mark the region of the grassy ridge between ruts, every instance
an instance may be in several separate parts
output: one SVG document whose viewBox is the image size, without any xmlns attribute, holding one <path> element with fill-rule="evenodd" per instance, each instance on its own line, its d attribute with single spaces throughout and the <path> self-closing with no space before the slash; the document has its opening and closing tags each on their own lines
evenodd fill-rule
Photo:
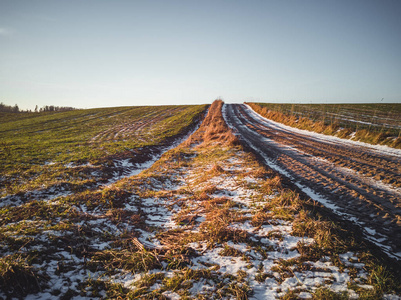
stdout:
<svg viewBox="0 0 401 300">
<path fill-rule="evenodd" d="M 144 148 L 169 142 L 172 137 L 182 134 L 197 121 L 201 118 L 207 107 L 205 104 L 197 106 L 179 106 L 125 107 L 78 110 L 62 112 L 24 113 L 15 114 L 11 113 L 0 113 L 0 197 L 10 194 L 21 193 L 38 189 L 45 189 L 54 186 L 60 187 L 67 186 L 72 190 L 91 185 L 95 182 L 110 177 L 107 171 L 114 166 L 115 158 L 128 159 L 134 164 L 139 153 L 143 156 Z"/>
<path fill-rule="evenodd" d="M 379 299 L 400 291 L 398 278 L 372 255 L 360 239 L 319 214 L 319 208 L 282 184 L 280 176 L 260 164 L 252 154 L 246 152 L 224 122 L 221 111 L 223 102 L 215 101 L 202 125 L 186 142 L 164 154 L 151 168 L 137 175 L 122 179 L 97 191 L 84 191 L 47 201 L 34 201 L 15 207 L 3 208 L 0 215 L 0 297 L 22 297 L 29 294 L 33 297 L 71 299 L 75 297 L 117 299 L 254 299 L 347 299 L 351 297 L 362 299 Z"/>
<path fill-rule="evenodd" d="M 395 148 L 401 149 L 401 104 L 285 104 L 263 103 L 246 103 L 256 112 L 264 117 L 283 124 L 294 127 L 328 135 L 333 135 L 342 138 L 351 139 L 372 144 L 386 145 Z"/>
</svg>

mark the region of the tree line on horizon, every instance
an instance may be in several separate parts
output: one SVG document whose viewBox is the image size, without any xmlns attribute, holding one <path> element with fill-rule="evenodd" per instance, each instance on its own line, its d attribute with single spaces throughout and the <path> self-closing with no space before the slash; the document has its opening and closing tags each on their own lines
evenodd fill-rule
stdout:
<svg viewBox="0 0 401 300">
<path fill-rule="evenodd" d="M 59 112 L 75 110 L 76 108 L 71 107 L 48 105 L 44 106 L 40 108 L 36 105 L 34 112 Z M 0 112 L 18 113 L 27 112 L 32 112 L 32 110 L 21 110 L 16 103 L 14 106 L 7 105 L 2 102 L 0 104 Z"/>
</svg>

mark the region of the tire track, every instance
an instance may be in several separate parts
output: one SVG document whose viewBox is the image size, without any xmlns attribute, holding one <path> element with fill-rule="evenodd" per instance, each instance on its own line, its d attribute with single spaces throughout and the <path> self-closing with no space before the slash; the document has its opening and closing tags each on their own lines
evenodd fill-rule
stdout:
<svg viewBox="0 0 401 300">
<path fill-rule="evenodd" d="M 242 140 L 264 157 L 268 164 L 293 181 L 296 185 L 309 191 L 314 195 L 328 200 L 339 214 L 351 219 L 364 228 L 368 239 L 377 243 L 391 256 L 401 259 L 401 188 L 401 154 L 390 155 L 358 144 L 326 138 L 322 135 L 308 135 L 280 126 L 275 123 L 261 118 L 244 105 L 232 105 L 225 106 L 226 121 Z"/>
</svg>

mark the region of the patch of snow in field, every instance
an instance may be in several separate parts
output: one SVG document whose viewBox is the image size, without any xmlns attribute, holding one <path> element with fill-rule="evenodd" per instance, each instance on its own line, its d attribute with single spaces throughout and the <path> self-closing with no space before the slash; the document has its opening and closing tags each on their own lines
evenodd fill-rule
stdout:
<svg viewBox="0 0 401 300">
<path fill-rule="evenodd" d="M 69 163 L 64 165 L 66 168 L 73 168 L 88 167 L 93 167 L 95 166 L 90 163 L 89 162 L 85 164 L 77 165 L 76 165 L 72 162 Z"/>
<path fill-rule="evenodd" d="M 10 206 L 17 206 L 21 205 L 25 203 L 19 196 L 13 195 L 9 195 L 0 199 L 0 209 L 1 207 Z"/>
<path fill-rule="evenodd" d="M 28 295 L 25 299 L 51 299 L 55 297 L 51 293 L 51 291 L 59 291 L 64 294 L 68 292 L 68 290 L 79 290 L 78 286 L 87 279 L 88 273 L 91 273 L 92 278 L 101 275 L 97 273 L 92 273 L 83 267 L 84 265 L 84 259 L 81 259 L 65 251 L 61 251 L 56 254 L 60 259 L 54 260 L 55 259 L 39 264 L 32 264 L 37 269 L 41 269 L 46 274 L 50 277 L 48 284 L 49 288 L 40 293 L 32 295 Z M 70 271 L 58 274 L 58 269 L 60 268 L 60 264 L 63 265 L 74 265 L 74 268 Z M 48 295 L 51 295 L 49 298 Z"/>
<path fill-rule="evenodd" d="M 177 300 L 181 299 L 181 296 L 175 292 L 169 291 L 165 291 L 167 292 L 163 292 L 163 295 L 170 299 L 171 300 Z"/>
<path fill-rule="evenodd" d="M 33 200 L 41 200 L 50 201 L 60 197 L 71 195 L 73 193 L 70 191 L 66 191 L 64 187 L 57 187 L 53 186 L 48 189 L 29 191 L 24 196 L 16 195 L 10 195 L 0 198 L 0 207 L 11 206 L 19 206 L 24 204 Z"/>
<path fill-rule="evenodd" d="M 109 186 L 114 183 L 121 179 L 126 178 L 137 175 L 143 171 L 148 169 L 152 167 L 154 163 L 160 159 L 163 154 L 175 148 L 179 145 L 187 140 L 199 127 L 201 123 L 199 122 L 192 131 L 191 131 L 186 135 L 178 139 L 174 142 L 169 145 L 170 146 L 160 148 L 160 153 L 153 155 L 153 157 L 146 162 L 133 164 L 128 160 L 130 159 L 117 160 L 114 162 L 116 166 L 126 169 L 120 174 L 122 175 L 116 174 L 104 185 Z"/>
<path fill-rule="evenodd" d="M 209 292 L 215 291 L 217 289 L 212 285 L 214 285 L 213 282 L 211 283 L 208 282 L 208 280 L 202 278 L 197 282 L 193 282 L 193 287 L 188 290 L 190 294 L 194 295 L 201 294 L 206 294 Z"/>
<path fill-rule="evenodd" d="M 114 162 L 114 166 L 117 168 L 132 168 L 134 166 L 130 160 L 131 159 L 123 159 L 121 160 L 115 160 Z"/>
<path fill-rule="evenodd" d="M 376 230 L 369 228 L 365 227 L 365 229 L 369 234 L 373 236 L 376 235 Z"/>
<path fill-rule="evenodd" d="M 159 241 L 156 238 L 154 233 L 148 232 L 141 229 L 134 229 L 142 235 L 137 239 L 144 245 L 144 246 L 149 248 L 152 249 L 161 247 L 161 245 Z"/>
<path fill-rule="evenodd" d="M 401 300 L 401 296 L 394 295 L 388 294 L 384 294 L 383 297 L 384 300 Z"/>
<path fill-rule="evenodd" d="M 242 257 L 222 256 L 218 253 L 225 249 L 221 247 L 216 247 L 216 248 L 203 252 L 202 256 L 197 257 L 192 260 L 193 264 L 194 264 L 193 269 L 208 268 L 202 263 L 211 264 L 216 264 L 220 266 L 219 271 L 224 274 L 230 274 L 234 275 L 240 270 L 246 271 L 248 263 L 240 258 Z"/>
<path fill-rule="evenodd" d="M 124 210 L 131 212 L 137 213 L 138 211 L 138 209 L 137 205 L 133 205 L 129 203 L 125 203 L 125 207 Z"/>
<path fill-rule="evenodd" d="M 169 229 L 178 227 L 172 219 L 173 215 L 171 211 L 167 209 L 166 205 L 168 204 L 166 201 L 158 199 L 152 198 L 146 198 L 141 200 L 141 205 L 142 205 L 141 209 L 143 213 L 145 213 L 147 218 L 145 222 L 149 225 L 154 226 L 163 227 Z"/>
</svg>

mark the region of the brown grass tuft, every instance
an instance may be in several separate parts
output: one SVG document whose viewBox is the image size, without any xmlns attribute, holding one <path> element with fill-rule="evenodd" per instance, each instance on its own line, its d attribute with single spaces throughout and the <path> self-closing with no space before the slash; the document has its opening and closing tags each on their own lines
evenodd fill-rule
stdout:
<svg viewBox="0 0 401 300">
<path fill-rule="evenodd" d="M 214 175 L 219 175 L 225 172 L 225 171 L 220 165 L 216 164 L 214 164 L 212 168 L 207 172 Z"/>
<path fill-rule="evenodd" d="M 212 198 L 207 200 L 209 201 L 204 201 L 202 204 L 205 209 L 207 212 L 216 210 L 217 209 L 221 206 L 225 205 L 230 202 L 230 199 L 226 197 L 216 197 Z"/>
<path fill-rule="evenodd" d="M 224 245 L 223 251 L 222 249 L 219 253 L 219 255 L 224 256 L 228 256 L 239 257 L 243 256 L 243 253 L 241 251 L 229 246 L 226 242 Z"/>
<path fill-rule="evenodd" d="M 271 215 L 261 210 L 259 211 L 253 215 L 251 222 L 252 226 L 257 227 L 259 227 L 263 225 L 268 225 Z"/>
<path fill-rule="evenodd" d="M 208 241 L 210 247 L 215 243 L 219 243 L 226 242 L 230 240 L 234 242 L 244 242 L 248 236 L 247 232 L 242 230 L 230 228 L 229 225 L 236 221 L 236 214 L 232 211 L 227 208 L 221 208 L 215 207 L 217 208 L 207 213 L 206 217 L 206 221 L 202 223 L 200 227 L 200 231 L 203 236 L 203 239 Z"/>
<path fill-rule="evenodd" d="M 264 193 L 269 195 L 278 190 L 281 189 L 281 177 L 277 175 L 275 177 L 266 179 L 263 184 L 262 187 L 263 194 Z"/>
<path fill-rule="evenodd" d="M 222 100 L 218 99 L 213 102 L 209 108 L 208 113 L 201 125 L 199 129 L 187 140 L 185 146 L 189 146 L 192 144 L 202 144 L 221 143 L 229 146 L 233 146 L 240 145 L 240 141 L 238 139 L 231 131 L 228 127 L 224 120 L 222 113 L 222 107 L 224 103 Z"/>
<path fill-rule="evenodd" d="M 6 292 L 6 295 L 12 294 L 21 298 L 26 295 L 30 292 L 38 292 L 42 289 L 39 282 L 44 278 L 41 278 L 33 267 L 31 266 L 30 261 L 33 257 L 24 257 L 20 254 L 13 254 L 0 258 L 0 290 Z"/>
</svg>

